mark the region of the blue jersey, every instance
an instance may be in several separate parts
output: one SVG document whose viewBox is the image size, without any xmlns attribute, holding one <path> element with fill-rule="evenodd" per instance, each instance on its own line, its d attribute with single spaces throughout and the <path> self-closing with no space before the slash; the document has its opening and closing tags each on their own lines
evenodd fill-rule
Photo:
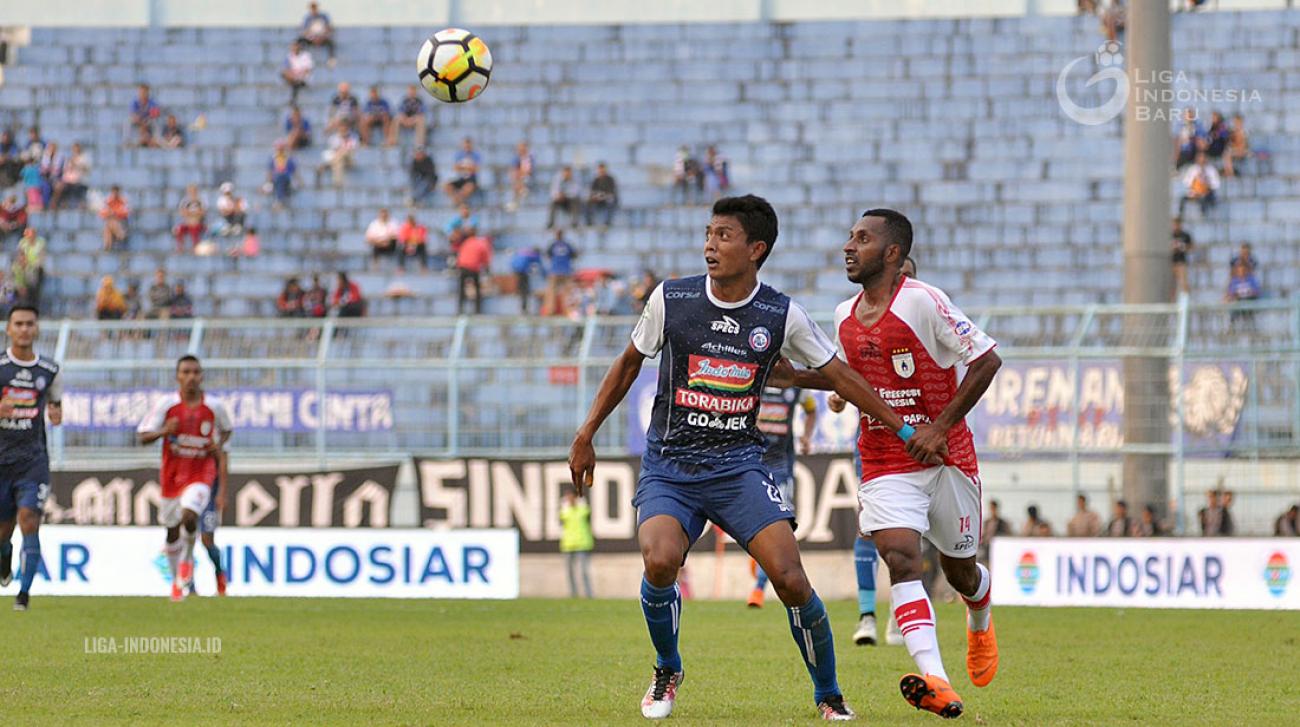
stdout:
<svg viewBox="0 0 1300 727">
<path fill-rule="evenodd" d="M 642 468 L 682 479 L 712 477 L 761 464 L 767 441 L 756 425 L 760 393 L 774 363 L 783 355 L 804 366 L 820 369 L 836 355 L 834 346 L 799 305 L 771 287 L 759 284 L 745 300 L 733 303 L 716 300 L 706 275 L 663 282 L 651 295 L 632 337 L 633 344 L 646 357 L 664 352 Z"/>
<path fill-rule="evenodd" d="M 757 426 L 764 435 L 766 443 L 763 462 L 778 480 L 794 475 L 795 448 L 793 427 L 796 407 L 802 405 L 808 410 L 807 399 L 800 388 L 786 388 L 764 387 L 760 396 L 760 405 Z"/>
<path fill-rule="evenodd" d="M 44 412 L 47 402 L 59 403 L 61 399 L 61 382 L 58 377 L 60 366 L 51 359 L 38 355 L 35 360 L 27 361 L 18 360 L 8 350 L 0 355 L 0 384 L 3 402 L 13 406 L 13 412 L 8 418 L 0 418 L 0 466 L 47 459 Z"/>
</svg>

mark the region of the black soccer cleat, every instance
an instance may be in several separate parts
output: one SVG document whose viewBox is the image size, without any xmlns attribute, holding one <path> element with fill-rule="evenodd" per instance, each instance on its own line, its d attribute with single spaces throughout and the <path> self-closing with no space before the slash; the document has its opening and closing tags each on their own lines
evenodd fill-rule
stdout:
<svg viewBox="0 0 1300 727">
<path fill-rule="evenodd" d="M 15 599 L 13 607 L 15 611 L 27 611 L 29 607 L 29 592 L 20 592 Z"/>
<path fill-rule="evenodd" d="M 842 695 L 833 695 L 824 699 L 817 705 L 821 719 L 827 721 L 851 721 L 856 719 L 856 714 L 844 703 L 844 699 Z"/>
<path fill-rule="evenodd" d="M 12 581 L 13 574 L 12 571 L 12 550 L 8 553 L 0 556 L 0 587 L 8 586 Z"/>
</svg>

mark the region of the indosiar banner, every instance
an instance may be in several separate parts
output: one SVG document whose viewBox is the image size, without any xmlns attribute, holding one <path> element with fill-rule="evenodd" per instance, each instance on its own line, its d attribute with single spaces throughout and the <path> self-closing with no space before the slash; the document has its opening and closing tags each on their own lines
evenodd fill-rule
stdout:
<svg viewBox="0 0 1300 727">
<path fill-rule="evenodd" d="M 991 564 L 994 600 L 1004 605 L 1257 609 L 1300 609 L 1300 585 L 1293 570 L 1300 564 L 1300 542 L 1295 539 L 1236 538 L 1035 538 L 997 537 L 992 543 Z"/>
<path fill-rule="evenodd" d="M 559 518 L 563 490 L 570 485 L 570 473 L 565 460 L 416 459 L 420 491 L 420 519 L 427 528 L 517 528 L 520 533 L 520 547 L 522 552 L 557 552 L 562 529 Z M 817 455 L 798 458 L 796 468 L 795 514 L 799 525 L 795 533 L 803 549 L 850 549 L 856 536 L 857 474 L 850 456 Z M 598 460 L 589 499 L 595 545 L 597 552 L 636 552 L 636 511 L 632 504 L 639 472 L 640 458 L 621 457 Z"/>
</svg>

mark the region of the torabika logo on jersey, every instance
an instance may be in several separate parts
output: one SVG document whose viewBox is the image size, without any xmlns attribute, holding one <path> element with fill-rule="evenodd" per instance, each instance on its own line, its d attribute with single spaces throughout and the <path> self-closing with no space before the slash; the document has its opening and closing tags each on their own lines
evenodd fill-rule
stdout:
<svg viewBox="0 0 1300 727">
<path fill-rule="evenodd" d="M 1039 568 L 1036 557 L 1032 551 L 1025 551 L 1022 555 L 1017 566 L 1016 575 L 1021 591 L 1027 595 L 1031 594 L 1035 591 L 1039 578 Z"/>
<path fill-rule="evenodd" d="M 1264 573 L 1265 581 L 1269 591 L 1273 596 L 1281 597 L 1285 592 L 1291 576 L 1288 560 L 1282 552 L 1278 551 L 1270 554 Z"/>
<path fill-rule="evenodd" d="M 891 356 L 894 370 L 899 377 L 904 378 L 910 378 L 915 371 L 915 364 L 913 355 L 909 349 L 905 348 L 891 349 Z"/>
<path fill-rule="evenodd" d="M 749 335 L 749 346 L 756 352 L 764 352 L 770 346 L 771 340 L 771 333 L 767 328 L 759 326 L 753 329 Z"/>
<path fill-rule="evenodd" d="M 704 357 L 691 354 L 688 360 L 688 386 L 695 388 L 707 388 L 730 392 L 741 392 L 749 390 L 754 382 L 758 366 L 755 364 L 732 361 L 727 359 Z"/>
</svg>

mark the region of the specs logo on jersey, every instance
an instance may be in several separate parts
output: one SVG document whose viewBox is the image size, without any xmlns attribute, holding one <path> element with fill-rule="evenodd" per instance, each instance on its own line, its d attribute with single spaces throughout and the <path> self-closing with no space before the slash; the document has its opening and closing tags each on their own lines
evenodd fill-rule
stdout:
<svg viewBox="0 0 1300 727">
<path fill-rule="evenodd" d="M 711 331 L 734 335 L 740 333 L 741 327 L 737 321 L 729 316 L 723 315 L 721 320 L 716 320 L 711 323 Z"/>
<path fill-rule="evenodd" d="M 688 375 L 687 386 L 694 388 L 709 388 L 729 392 L 741 392 L 749 390 L 755 381 L 758 365 L 754 364 L 690 355 L 688 361 Z"/>
<path fill-rule="evenodd" d="M 766 351 L 771 343 L 771 333 L 766 327 L 757 327 L 750 331 L 749 340 L 749 346 L 756 352 L 760 353 Z"/>
<path fill-rule="evenodd" d="M 908 348 L 891 349 L 891 356 L 894 370 L 899 377 L 904 378 L 910 378 L 915 372 L 915 365 L 913 355 Z"/>
<path fill-rule="evenodd" d="M 30 373 L 25 369 L 20 369 L 17 374 L 16 378 L 21 381 L 31 381 L 32 377 Z"/>
</svg>

